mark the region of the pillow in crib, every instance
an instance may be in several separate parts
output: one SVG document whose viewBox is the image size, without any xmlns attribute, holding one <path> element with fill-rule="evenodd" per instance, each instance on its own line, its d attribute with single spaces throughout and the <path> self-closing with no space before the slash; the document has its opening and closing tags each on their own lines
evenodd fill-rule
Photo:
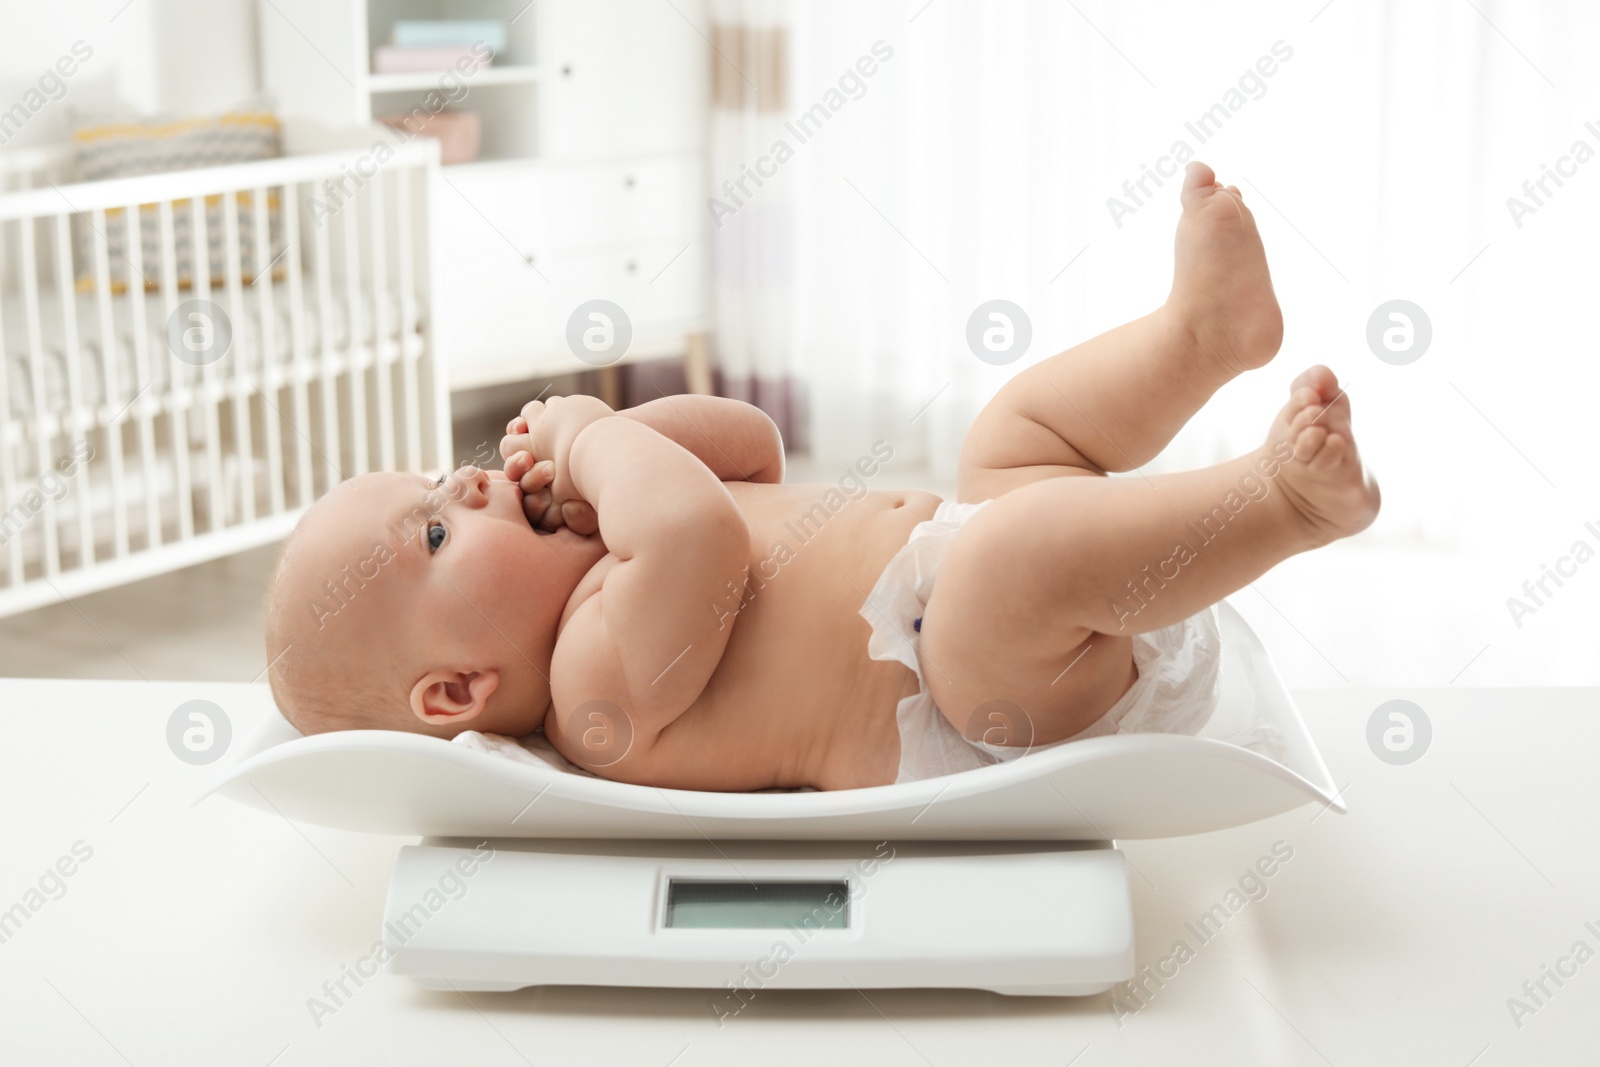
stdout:
<svg viewBox="0 0 1600 1067">
<path fill-rule="evenodd" d="M 77 180 L 94 181 L 254 161 L 281 156 L 281 123 L 263 101 L 254 101 L 222 114 L 187 118 L 120 119 L 113 116 L 78 117 L 73 136 Z M 264 259 L 271 264 L 284 249 L 279 197 L 269 189 L 263 206 L 247 191 L 236 193 L 240 275 L 245 285 L 253 280 L 256 266 L 256 211 L 266 210 L 268 249 Z M 204 197 L 208 275 L 212 289 L 226 284 L 224 196 Z M 190 199 L 177 199 L 171 204 L 178 287 L 186 289 L 194 285 L 193 205 Z M 123 207 L 106 210 L 109 275 L 114 292 L 124 292 L 132 272 L 128 244 L 128 224 Z M 160 216 L 157 204 L 139 205 L 141 268 L 146 289 L 159 289 L 162 275 Z M 94 234 L 87 216 L 80 218 L 75 235 L 78 290 L 90 291 L 95 287 Z"/>
</svg>

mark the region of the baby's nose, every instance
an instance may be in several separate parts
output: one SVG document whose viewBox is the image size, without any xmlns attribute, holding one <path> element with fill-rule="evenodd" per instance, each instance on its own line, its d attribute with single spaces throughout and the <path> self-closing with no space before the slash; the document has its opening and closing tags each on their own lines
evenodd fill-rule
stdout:
<svg viewBox="0 0 1600 1067">
<path fill-rule="evenodd" d="M 456 471 L 456 477 L 461 485 L 460 492 L 464 499 L 480 499 L 486 496 L 490 478 L 486 472 L 479 468 L 469 465 L 465 465 Z"/>
</svg>

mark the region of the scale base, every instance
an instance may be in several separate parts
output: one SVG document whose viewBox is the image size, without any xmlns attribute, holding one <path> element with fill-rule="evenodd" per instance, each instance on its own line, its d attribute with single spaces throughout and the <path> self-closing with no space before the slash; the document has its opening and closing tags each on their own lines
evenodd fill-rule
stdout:
<svg viewBox="0 0 1600 1067">
<path fill-rule="evenodd" d="M 714 1013 L 735 1013 L 757 992 L 772 989 L 976 988 L 1014 996 L 1080 996 L 1101 993 L 1133 976 L 1133 928 L 1126 862 L 1108 842 L 927 842 L 581 841 L 516 839 L 473 843 L 436 839 L 401 849 L 391 880 L 382 931 L 391 971 L 435 991 L 504 992 L 541 984 L 711 989 Z"/>
<path fill-rule="evenodd" d="M 863 983 L 853 983 L 857 988 L 973 988 L 1008 996 L 1033 996 L 1072 997 L 1098 995 L 1113 988 L 1116 982 L 1097 982 L 1085 984 L 1065 984 L 1050 986 L 957 986 L 929 987 L 912 985 L 902 986 L 867 986 Z M 506 993 L 553 983 L 499 982 L 475 982 L 434 977 L 410 976 L 411 981 L 420 988 L 437 992 L 490 993 Z M 778 988 L 802 989 L 834 988 L 830 986 L 802 986 L 792 984 Z M 678 984 L 668 988 L 684 988 Z"/>
</svg>

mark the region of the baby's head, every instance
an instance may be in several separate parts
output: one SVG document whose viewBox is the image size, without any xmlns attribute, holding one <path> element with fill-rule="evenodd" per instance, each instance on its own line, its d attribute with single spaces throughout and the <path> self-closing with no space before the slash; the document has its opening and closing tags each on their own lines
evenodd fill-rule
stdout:
<svg viewBox="0 0 1600 1067">
<path fill-rule="evenodd" d="M 540 727 L 550 703 L 549 672 L 558 626 L 572 591 L 607 550 L 598 537 L 536 531 L 523 514 L 520 487 L 499 474 L 464 466 L 440 482 L 417 474 L 372 473 L 338 485 L 304 515 L 284 547 L 269 594 L 266 635 L 270 685 L 280 711 L 304 734 L 344 729 L 395 729 L 449 738 L 468 728 L 520 737 Z"/>
</svg>

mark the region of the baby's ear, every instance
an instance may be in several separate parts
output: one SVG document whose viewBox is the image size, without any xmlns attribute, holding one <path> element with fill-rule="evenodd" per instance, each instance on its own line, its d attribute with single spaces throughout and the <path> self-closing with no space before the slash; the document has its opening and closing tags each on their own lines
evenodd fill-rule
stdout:
<svg viewBox="0 0 1600 1067">
<path fill-rule="evenodd" d="M 414 714 L 425 723 L 435 726 L 461 725 L 479 716 L 485 711 L 490 697 L 499 685 L 499 671 L 461 671 L 437 670 L 428 673 L 416 682 L 410 694 L 410 704 Z"/>
</svg>

